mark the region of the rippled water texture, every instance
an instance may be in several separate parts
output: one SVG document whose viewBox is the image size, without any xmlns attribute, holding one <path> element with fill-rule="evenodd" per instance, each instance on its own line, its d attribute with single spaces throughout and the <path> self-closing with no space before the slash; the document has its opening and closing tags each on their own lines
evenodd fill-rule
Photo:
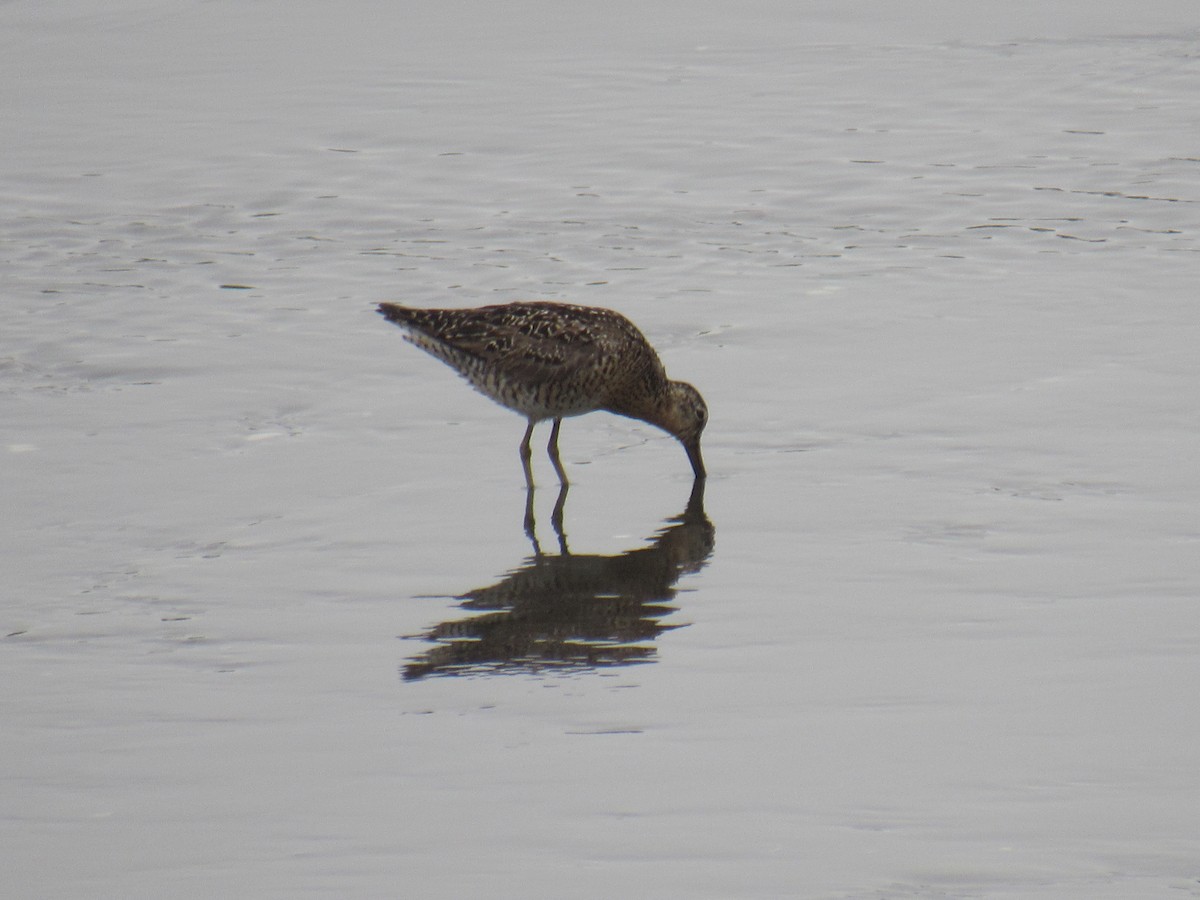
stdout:
<svg viewBox="0 0 1200 900">
<path fill-rule="evenodd" d="M 1119 898 L 1200 896 L 1200 608 L 1200 363 L 1200 38 L 1191 3 L 794 2 L 605 4 L 603 9 L 544 3 L 10 2 L 0 4 L 0 499 L 1 844 L 13 897 L 834 898 Z M 567 420 L 560 442 L 572 489 L 561 497 L 537 435 L 537 492 L 527 496 L 516 449 L 525 423 L 479 396 L 373 313 L 377 301 L 464 307 L 516 299 L 558 299 L 618 309 L 646 331 L 673 377 L 696 383 L 710 405 L 702 492 L 673 438 L 606 413 Z"/>
</svg>

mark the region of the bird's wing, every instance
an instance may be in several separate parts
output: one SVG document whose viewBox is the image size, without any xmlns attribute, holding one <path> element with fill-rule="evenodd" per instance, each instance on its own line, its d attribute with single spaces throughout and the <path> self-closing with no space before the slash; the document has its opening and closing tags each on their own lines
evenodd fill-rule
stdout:
<svg viewBox="0 0 1200 900">
<path fill-rule="evenodd" d="M 533 383 L 569 378 L 595 364 L 603 349 L 603 333 L 582 309 L 564 317 L 561 310 L 538 305 L 517 303 L 473 310 L 444 322 L 436 329 L 414 325 L 429 337 L 451 344 L 460 351 L 503 369 L 515 378 Z"/>
</svg>

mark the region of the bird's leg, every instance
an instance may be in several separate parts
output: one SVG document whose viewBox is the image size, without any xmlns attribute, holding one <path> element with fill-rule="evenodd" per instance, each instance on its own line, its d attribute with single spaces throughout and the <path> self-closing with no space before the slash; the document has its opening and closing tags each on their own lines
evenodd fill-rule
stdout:
<svg viewBox="0 0 1200 900">
<path fill-rule="evenodd" d="M 559 432 L 562 422 L 562 418 L 554 418 L 547 449 L 551 461 L 562 485 L 567 485 L 569 481 L 559 455 L 558 440 Z"/>
<path fill-rule="evenodd" d="M 534 486 L 531 463 L 532 451 L 530 445 L 531 438 L 535 423 L 533 419 L 530 419 L 523 439 L 519 447 L 519 452 L 523 467 L 527 487 L 531 492 Z"/>
</svg>

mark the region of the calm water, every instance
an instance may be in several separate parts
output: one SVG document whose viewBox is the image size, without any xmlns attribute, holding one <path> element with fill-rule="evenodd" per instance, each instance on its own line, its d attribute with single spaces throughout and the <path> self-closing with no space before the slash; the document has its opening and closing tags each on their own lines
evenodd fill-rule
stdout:
<svg viewBox="0 0 1200 900">
<path fill-rule="evenodd" d="M 1200 553 L 1195 277 L 1200 241 L 1200 43 L 1181 5 L 1151 4 L 1135 21 L 1115 5 L 1067 22 L 1022 5 L 1003 23 L 946 13 L 864 23 L 818 3 L 637 11 L 638 20 L 525 5 L 419 12 L 371 2 L 343 9 L 130 2 L 95 13 L 81 4 L 0 6 L 3 116 L 11 136 L 0 172 L 0 419 L 4 507 L 0 657 L 5 684 L 3 839 L 10 887 L 22 897 L 962 897 L 1113 898 L 1200 895 L 1197 796 Z M 697 384 L 713 412 L 704 451 L 712 476 L 701 496 L 676 441 L 643 425 L 603 414 L 567 421 L 560 441 L 573 486 L 561 502 L 545 457 L 536 457 L 539 492 L 526 496 L 516 451 L 524 422 L 475 394 L 373 314 L 376 301 L 467 305 L 549 297 L 613 307 L 643 326 L 674 376 Z"/>
</svg>

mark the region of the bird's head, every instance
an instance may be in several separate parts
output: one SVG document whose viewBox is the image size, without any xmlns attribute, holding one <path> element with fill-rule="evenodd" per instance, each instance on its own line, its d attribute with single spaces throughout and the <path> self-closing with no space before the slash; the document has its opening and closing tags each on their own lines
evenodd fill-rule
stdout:
<svg viewBox="0 0 1200 900">
<path fill-rule="evenodd" d="M 696 478 L 706 478 L 706 473 L 700 450 L 700 438 L 708 420 L 708 412 L 706 404 L 699 392 L 690 384 L 683 382 L 670 382 L 666 400 L 657 424 L 680 441 L 683 445 L 693 469 Z"/>
</svg>

